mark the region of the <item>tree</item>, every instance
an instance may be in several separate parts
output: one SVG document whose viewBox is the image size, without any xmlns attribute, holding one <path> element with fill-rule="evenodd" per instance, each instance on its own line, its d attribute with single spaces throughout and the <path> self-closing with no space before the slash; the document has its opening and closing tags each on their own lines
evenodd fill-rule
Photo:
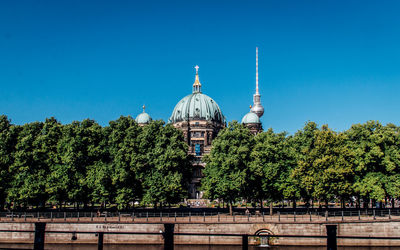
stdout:
<svg viewBox="0 0 400 250">
<path fill-rule="evenodd" d="M 271 202 L 282 199 L 286 181 L 288 176 L 289 170 L 295 166 L 295 161 L 290 144 L 287 139 L 285 132 L 276 134 L 271 128 L 267 132 L 259 133 L 255 138 L 255 145 L 251 155 L 252 161 L 249 170 L 249 182 L 251 189 L 251 196 L 262 203 L 262 200 L 268 200 Z"/>
<path fill-rule="evenodd" d="M 14 202 L 14 205 L 20 205 L 25 207 L 29 204 L 40 205 L 38 204 L 44 205 L 46 192 L 45 191 L 45 182 L 46 176 L 49 171 L 44 164 L 40 151 L 37 138 L 40 136 L 43 128 L 43 123 L 37 122 L 36 122 L 23 125 L 18 135 L 18 141 L 16 145 L 16 149 L 14 161 L 10 168 L 10 170 L 13 174 L 10 188 L 9 188 L 7 201 Z"/>
<path fill-rule="evenodd" d="M 313 146 L 315 142 L 315 132 L 319 130 L 317 124 L 309 121 L 305 125 L 303 129 L 298 131 L 288 142 L 291 148 L 291 152 L 294 156 L 296 160 L 296 166 L 289 170 L 289 174 L 287 179 L 283 184 L 283 191 L 284 197 L 293 201 L 293 207 L 296 208 L 296 199 L 302 198 L 307 201 L 311 199 L 313 190 L 311 185 L 307 182 L 308 186 L 303 184 L 300 177 L 303 175 L 298 173 L 299 169 L 299 162 L 307 160 L 307 153 Z"/>
<path fill-rule="evenodd" d="M 141 154 L 146 155 L 146 162 L 139 158 L 138 166 L 140 166 L 141 179 L 143 180 L 143 188 L 144 192 L 143 199 L 143 203 L 150 203 L 171 204 L 179 202 L 188 195 L 188 185 L 190 181 L 192 172 L 192 166 L 187 153 L 188 147 L 184 140 L 183 133 L 169 124 L 163 127 L 163 121 L 154 121 L 146 126 L 141 137 L 141 150 L 146 150 Z"/>
<path fill-rule="evenodd" d="M 119 208 L 126 207 L 129 203 L 141 198 L 142 196 L 142 184 L 138 179 L 137 159 L 139 158 L 139 134 L 142 133 L 142 128 L 138 126 L 132 117 L 125 117 L 121 116 L 118 120 L 110 122 L 109 127 L 106 128 L 107 132 L 109 154 L 111 159 L 110 164 L 111 177 L 112 185 L 108 185 L 107 186 L 108 181 L 97 181 L 100 190 L 107 190 L 109 191 L 104 193 L 115 193 L 114 200 L 118 205 Z M 101 172 L 106 174 L 106 166 L 103 166 L 104 171 Z M 111 190 L 111 186 L 114 188 Z"/>
<path fill-rule="evenodd" d="M 228 127 L 220 131 L 217 137 L 213 142 L 213 146 L 209 155 L 204 158 L 207 164 L 204 170 L 204 176 L 202 180 L 202 188 L 204 191 L 205 197 L 212 199 L 222 199 L 229 203 L 230 214 L 232 214 L 232 210 L 233 202 L 237 201 L 240 197 L 247 197 L 249 191 L 248 182 L 249 166 L 251 159 L 250 155 L 254 145 L 254 137 L 246 127 L 235 121 L 228 124 Z"/>
<path fill-rule="evenodd" d="M 1 115 L 0 118 L 0 209 L 3 209 L 6 199 L 7 195 L 7 191 L 10 187 L 11 182 L 12 178 L 12 172 L 10 171 L 10 167 L 14 161 L 15 146 L 17 141 L 16 138 L 18 131 L 16 127 L 11 124 L 9 119 L 5 115 Z"/>
<path fill-rule="evenodd" d="M 44 206 L 47 201 L 53 202 L 56 200 L 51 191 L 49 193 L 49 189 L 51 189 L 51 184 L 50 180 L 53 173 L 54 168 L 60 164 L 60 159 L 57 147 L 58 143 L 61 138 L 62 134 L 62 125 L 54 118 L 52 117 L 45 120 L 41 133 L 36 137 L 35 144 L 37 149 L 36 154 L 36 158 L 41 166 L 41 169 L 44 171 L 39 180 L 41 181 L 44 188 L 43 200 L 42 202 Z"/>
<path fill-rule="evenodd" d="M 68 188 L 65 190 L 68 195 L 68 200 L 73 202 L 82 203 L 86 206 L 89 201 L 88 198 L 92 192 L 89 187 L 88 181 L 92 179 L 89 175 L 89 169 L 99 165 L 107 159 L 107 152 L 106 141 L 104 136 L 102 127 L 93 120 L 86 119 L 81 122 L 73 122 L 65 126 L 64 125 L 62 137 L 58 145 L 58 150 L 61 161 L 56 171 L 63 175 L 65 177 L 59 180 L 59 185 Z"/>
<path fill-rule="evenodd" d="M 110 203 L 116 200 L 115 195 L 115 187 L 112 182 L 113 174 L 114 172 L 111 164 L 101 161 L 96 161 L 93 165 L 89 166 L 87 170 L 87 176 L 86 181 L 88 186 L 89 192 L 89 198 L 90 202 L 95 203 L 105 204 Z"/>
<path fill-rule="evenodd" d="M 293 173 L 300 181 L 300 182 L 310 194 L 312 198 L 325 201 L 327 206 L 328 201 L 335 198 L 340 198 L 343 205 L 345 199 L 348 199 L 352 193 L 351 189 L 354 175 L 354 157 L 352 152 L 348 147 L 346 143 L 346 139 L 344 134 L 338 134 L 329 129 L 327 126 L 323 126 L 321 130 L 314 130 L 314 142 L 307 148 L 303 148 L 303 158 L 298 162 L 298 166 Z"/>
<path fill-rule="evenodd" d="M 398 187 L 400 184 L 398 176 L 400 173 L 400 137 L 399 128 L 392 124 L 382 126 L 378 121 L 369 121 L 364 124 L 354 124 L 351 128 L 345 132 L 349 139 L 348 144 L 355 153 L 356 157 L 356 179 L 354 185 L 354 190 L 358 197 L 364 199 L 364 205 L 368 206 L 367 199 L 377 200 L 381 201 L 389 196 L 393 198 L 399 196 Z"/>
</svg>

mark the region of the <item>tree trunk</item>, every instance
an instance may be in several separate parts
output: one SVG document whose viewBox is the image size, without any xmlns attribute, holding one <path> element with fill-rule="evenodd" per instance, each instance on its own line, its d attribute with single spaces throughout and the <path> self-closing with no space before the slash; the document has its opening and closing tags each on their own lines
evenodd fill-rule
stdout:
<svg viewBox="0 0 400 250">
<path fill-rule="evenodd" d="M 233 203 L 231 200 L 229 203 L 229 213 L 232 217 L 233 213 Z"/>
<path fill-rule="evenodd" d="M 364 204 L 364 208 L 368 209 L 369 207 L 369 203 L 365 201 L 363 202 Z"/>
<path fill-rule="evenodd" d="M 293 209 L 296 209 L 296 200 L 294 197 L 292 201 L 293 203 Z"/>
<path fill-rule="evenodd" d="M 273 213 L 273 201 L 271 201 L 270 204 L 269 209 L 270 207 L 270 215 L 274 214 Z"/>
</svg>

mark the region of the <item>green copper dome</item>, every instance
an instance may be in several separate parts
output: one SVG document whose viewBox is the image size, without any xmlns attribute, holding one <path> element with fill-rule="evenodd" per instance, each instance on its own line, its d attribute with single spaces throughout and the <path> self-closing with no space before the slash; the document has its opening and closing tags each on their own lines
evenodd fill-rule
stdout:
<svg viewBox="0 0 400 250">
<path fill-rule="evenodd" d="M 225 124 L 225 119 L 217 103 L 213 99 L 206 95 L 201 93 L 201 84 L 199 80 L 198 71 L 199 66 L 196 66 L 196 72 L 195 81 L 193 85 L 193 93 L 185 97 L 178 102 L 173 111 L 171 116 L 168 121 L 170 123 L 175 123 L 183 121 L 198 120 L 205 120 Z"/>
<path fill-rule="evenodd" d="M 198 92 L 189 95 L 180 100 L 175 107 L 170 118 L 168 122 L 170 123 L 174 123 L 182 121 L 195 120 L 204 120 L 216 122 L 221 123 L 225 123 L 225 119 L 217 103 L 213 99 L 206 95 Z"/>
<path fill-rule="evenodd" d="M 143 106 L 143 112 L 138 115 L 135 120 L 138 124 L 147 124 L 151 122 L 152 120 L 152 119 L 145 111 L 145 106 Z"/>
<path fill-rule="evenodd" d="M 252 112 L 250 112 L 246 114 L 242 119 L 241 123 L 244 124 L 259 124 L 261 123 L 259 118 L 258 115 Z"/>
</svg>

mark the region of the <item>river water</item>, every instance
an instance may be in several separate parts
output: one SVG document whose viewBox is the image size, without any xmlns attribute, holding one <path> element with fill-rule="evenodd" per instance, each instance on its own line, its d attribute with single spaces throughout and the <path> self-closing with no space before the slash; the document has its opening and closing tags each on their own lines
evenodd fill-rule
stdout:
<svg viewBox="0 0 400 250">
<path fill-rule="evenodd" d="M 240 246 L 222 245 L 175 245 L 174 249 L 179 250 L 183 250 L 187 249 L 194 250 L 240 250 L 243 248 Z M 44 246 L 46 250 L 97 250 L 97 245 L 93 244 L 48 244 Z M 126 250 L 130 249 L 141 250 L 162 250 L 164 249 L 162 245 L 104 245 L 104 250 Z M 307 246 L 273 246 L 268 248 L 264 247 L 253 246 L 249 246 L 250 250 L 265 250 L 269 249 L 274 250 L 317 250 L 325 250 L 327 247 Z M 343 250 L 365 250 L 363 249 L 372 250 L 400 250 L 400 247 L 391 247 L 384 246 L 380 247 L 338 247 L 338 249 Z M 0 249 L 17 249 L 24 250 L 33 248 L 33 244 L 0 244 Z"/>
</svg>

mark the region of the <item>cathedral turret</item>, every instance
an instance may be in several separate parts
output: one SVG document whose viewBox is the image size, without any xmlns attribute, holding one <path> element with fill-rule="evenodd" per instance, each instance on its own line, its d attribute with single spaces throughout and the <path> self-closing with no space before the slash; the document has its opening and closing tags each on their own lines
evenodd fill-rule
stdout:
<svg viewBox="0 0 400 250">
<path fill-rule="evenodd" d="M 138 115 L 135 120 L 139 125 L 139 126 L 143 126 L 149 124 L 152 120 L 152 119 L 149 114 L 148 115 L 145 111 L 145 105 L 143 105 L 143 112 Z"/>
<path fill-rule="evenodd" d="M 252 107 L 250 104 L 250 110 L 242 119 L 241 123 L 250 129 L 250 130 L 253 134 L 257 134 L 262 131 L 262 125 L 260 120 L 257 114 L 251 111 Z"/>
</svg>

